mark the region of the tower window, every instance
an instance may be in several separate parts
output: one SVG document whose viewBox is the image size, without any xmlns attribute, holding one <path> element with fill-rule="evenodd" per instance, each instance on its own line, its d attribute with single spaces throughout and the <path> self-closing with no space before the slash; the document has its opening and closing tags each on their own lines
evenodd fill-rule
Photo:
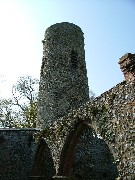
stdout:
<svg viewBox="0 0 135 180">
<path fill-rule="evenodd" d="M 71 53 L 71 64 L 73 68 L 77 68 L 77 64 L 78 54 L 76 51 L 72 50 Z"/>
</svg>

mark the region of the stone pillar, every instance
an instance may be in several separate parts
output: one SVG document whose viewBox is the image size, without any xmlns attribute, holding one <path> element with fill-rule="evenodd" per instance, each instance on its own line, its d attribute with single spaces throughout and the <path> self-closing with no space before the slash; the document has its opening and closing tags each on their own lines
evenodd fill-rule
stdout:
<svg viewBox="0 0 135 180">
<path fill-rule="evenodd" d="M 65 115 L 72 110 L 77 108 L 89 100 L 89 92 L 87 74 L 85 59 L 84 42 L 83 32 L 82 32 L 81 28 L 74 24 L 66 22 L 58 23 L 51 26 L 47 29 L 45 33 L 45 37 L 43 41 L 43 54 L 41 70 L 40 77 L 39 94 L 38 111 L 38 120 L 37 127 L 44 128 L 48 123 L 53 122 L 57 119 Z"/>
<path fill-rule="evenodd" d="M 128 53 L 126 54 L 120 58 L 120 61 L 118 63 L 120 64 L 120 68 L 122 71 L 124 75 L 126 81 L 130 82 L 133 81 L 131 82 L 135 81 L 135 54 Z"/>
</svg>

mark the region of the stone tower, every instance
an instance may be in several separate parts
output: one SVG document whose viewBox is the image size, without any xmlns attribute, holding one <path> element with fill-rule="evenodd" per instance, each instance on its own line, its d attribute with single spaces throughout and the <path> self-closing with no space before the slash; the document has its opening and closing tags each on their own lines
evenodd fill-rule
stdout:
<svg viewBox="0 0 135 180">
<path fill-rule="evenodd" d="M 43 54 L 41 70 L 40 75 L 39 96 L 38 109 L 38 127 L 44 128 L 48 123 L 52 122 L 61 117 L 65 115 L 72 110 L 77 108 L 89 100 L 89 92 L 87 74 L 85 59 L 84 40 L 83 33 L 81 29 L 76 25 L 71 23 L 65 22 L 61 22 L 63 23 L 58 23 L 51 26 L 46 30 L 45 35 L 43 42 Z"/>
</svg>

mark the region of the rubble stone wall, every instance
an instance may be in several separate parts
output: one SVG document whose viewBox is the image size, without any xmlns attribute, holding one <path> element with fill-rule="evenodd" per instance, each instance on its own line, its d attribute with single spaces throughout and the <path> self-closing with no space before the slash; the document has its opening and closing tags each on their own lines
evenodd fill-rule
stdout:
<svg viewBox="0 0 135 180">
<path fill-rule="evenodd" d="M 71 175 L 74 176 L 78 175 L 82 177 L 83 179 L 88 180 L 86 179 L 101 180 L 105 179 L 108 180 L 114 180 L 117 178 L 118 174 L 118 172 L 116 164 L 115 165 L 113 156 L 110 151 L 109 148 L 103 139 L 98 137 L 96 133 L 94 133 L 93 129 L 87 126 L 80 136 L 79 140 L 77 144 L 74 152 L 74 156 L 72 162 L 71 171 Z"/>
<path fill-rule="evenodd" d="M 86 66 L 85 62 L 84 39 L 82 30 L 77 25 L 70 23 L 64 22 L 62 23 L 58 23 L 51 26 L 47 29 L 45 33 L 45 37 L 43 41 L 43 56 L 40 77 L 39 93 L 38 112 L 38 127 L 43 128 L 50 122 L 55 120 L 65 115 L 70 111 L 77 108 L 81 105 L 85 103 L 89 98 L 89 94 L 87 74 Z"/>
<path fill-rule="evenodd" d="M 37 132 L 37 130 L 33 129 L 0 129 L 0 175 L 2 178 L 0 179 L 7 180 L 27 180 L 31 173 L 32 167 L 34 162 L 37 145 L 34 141 L 33 138 L 33 134 Z"/>
<path fill-rule="evenodd" d="M 38 120 L 37 125 L 43 130 L 29 129 L 0 129 L 0 176 L 4 180 L 27 180 L 31 174 L 36 175 L 50 177 L 54 175 L 56 169 L 56 175 L 76 176 L 78 178 L 86 180 L 90 177 L 94 180 L 113 180 L 117 178 L 119 180 L 131 180 L 135 179 L 134 163 L 135 161 L 134 153 L 135 145 L 134 139 L 135 119 L 135 88 L 134 63 L 135 57 L 129 53 L 120 61 L 120 65 L 127 80 L 118 84 L 114 87 L 93 100 L 89 100 L 89 95 L 87 73 L 85 61 L 84 42 L 83 33 L 79 27 L 71 23 L 64 22 L 53 25 L 46 30 L 45 37 L 43 41 L 43 56 L 41 70 L 39 91 L 38 114 Z M 36 141 L 41 142 L 39 146 L 32 137 L 36 133 Z M 87 124 L 86 128 L 81 128 L 82 124 Z M 44 141 L 40 141 L 43 137 Z M 79 132 L 78 127 L 81 129 Z"/>
<path fill-rule="evenodd" d="M 44 130 L 45 136 L 49 146 L 52 152 L 55 165 L 58 172 L 59 166 L 64 157 L 60 154 L 68 147 L 65 142 L 70 140 L 66 137 L 68 137 L 70 133 L 73 134 L 75 133 L 75 126 L 78 121 L 82 121 L 82 122 L 86 121 L 93 129 L 98 136 L 100 136 L 107 145 L 114 159 L 114 163 L 117 165 L 118 173 L 119 173 L 118 178 L 121 179 L 133 179 L 135 175 L 134 168 L 134 144 L 133 135 L 134 131 L 135 109 L 135 82 L 128 82 L 124 81 L 122 82 L 93 100 L 88 102 L 78 109 L 61 118 L 57 120 Z M 85 154 L 86 148 L 82 149 L 82 153 Z M 85 164 L 88 163 L 84 161 L 84 172 L 85 170 Z M 80 139 L 84 139 L 83 138 L 80 133 Z M 78 148 L 81 145 L 77 145 Z"/>
</svg>

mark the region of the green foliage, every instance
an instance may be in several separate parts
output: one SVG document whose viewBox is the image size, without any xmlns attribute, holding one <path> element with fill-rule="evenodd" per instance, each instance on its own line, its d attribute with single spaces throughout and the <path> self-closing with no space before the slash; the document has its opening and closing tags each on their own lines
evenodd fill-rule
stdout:
<svg viewBox="0 0 135 180">
<path fill-rule="evenodd" d="M 9 127 L 22 128 L 34 128 L 36 127 L 37 111 L 37 104 L 38 90 L 39 80 L 31 77 L 32 76 L 23 76 L 22 78 L 21 76 L 15 85 L 13 85 L 12 92 L 13 96 L 9 99 L 5 99 L 1 98 L 0 103 L 0 127 L 9 128 Z"/>
<path fill-rule="evenodd" d="M 2 99 L 1 97 L 0 108 L 0 126 L 2 127 L 6 127 L 25 128 L 36 128 L 37 112 L 37 103 L 39 80 L 34 78 L 30 76 L 23 76 L 19 78 L 15 85 L 13 85 L 12 90 L 12 97 L 9 99 Z M 95 94 L 92 92 L 94 91 L 90 91 L 90 100 L 92 100 L 95 98 Z M 94 109 L 93 107 L 93 113 L 96 113 L 97 109 Z"/>
<path fill-rule="evenodd" d="M 12 110 L 12 100 L 10 99 L 0 99 L 0 127 L 11 127 L 13 123 L 12 120 L 11 114 Z"/>
<path fill-rule="evenodd" d="M 36 128 L 36 124 L 37 114 L 37 102 L 36 101 L 34 102 L 35 101 L 31 102 L 29 106 L 27 108 L 24 113 L 26 118 L 25 125 L 27 127 L 29 127 Z"/>
</svg>

